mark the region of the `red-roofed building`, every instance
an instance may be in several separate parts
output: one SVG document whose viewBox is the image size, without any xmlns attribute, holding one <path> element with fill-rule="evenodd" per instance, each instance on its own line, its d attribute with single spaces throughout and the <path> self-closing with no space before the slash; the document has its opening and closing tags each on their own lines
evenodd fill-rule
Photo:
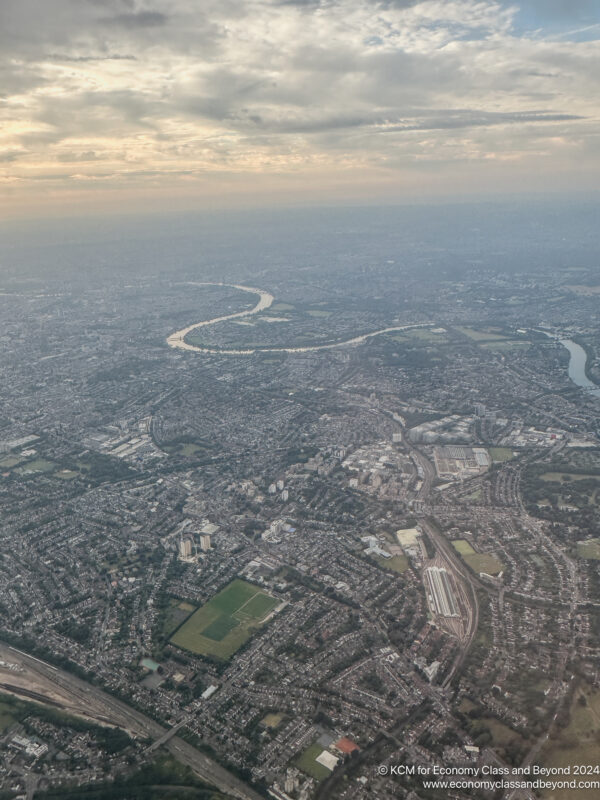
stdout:
<svg viewBox="0 0 600 800">
<path fill-rule="evenodd" d="M 334 744 L 335 748 L 342 753 L 349 754 L 360 749 L 356 743 L 347 737 L 343 737 Z"/>
</svg>

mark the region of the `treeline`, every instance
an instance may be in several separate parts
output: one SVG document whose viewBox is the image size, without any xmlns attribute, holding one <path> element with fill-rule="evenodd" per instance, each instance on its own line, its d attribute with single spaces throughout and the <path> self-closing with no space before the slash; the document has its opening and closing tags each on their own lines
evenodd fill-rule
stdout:
<svg viewBox="0 0 600 800">
<path fill-rule="evenodd" d="M 128 776 L 118 776 L 113 783 L 93 784 L 69 788 L 63 786 L 36 793 L 36 797 L 41 800 L 225 800 L 226 796 L 199 780 L 190 769 L 176 763 L 171 758 L 161 758 Z"/>
</svg>

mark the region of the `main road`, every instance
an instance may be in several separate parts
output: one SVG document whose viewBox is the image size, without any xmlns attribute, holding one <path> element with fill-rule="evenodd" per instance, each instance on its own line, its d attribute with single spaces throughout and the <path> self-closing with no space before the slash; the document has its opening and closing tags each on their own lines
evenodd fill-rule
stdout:
<svg viewBox="0 0 600 800">
<path fill-rule="evenodd" d="M 12 666 L 12 670 L 0 668 L 0 682 L 4 690 L 27 699 L 35 699 L 39 702 L 47 702 L 54 707 L 58 706 L 71 713 L 83 716 L 98 723 L 118 727 L 138 737 L 164 741 L 164 747 L 179 761 L 193 770 L 200 778 L 221 791 L 240 800 L 262 800 L 260 795 L 245 783 L 215 761 L 178 736 L 167 737 L 169 730 L 151 718 L 88 682 L 4 643 L 0 642 L 0 661 Z"/>
</svg>

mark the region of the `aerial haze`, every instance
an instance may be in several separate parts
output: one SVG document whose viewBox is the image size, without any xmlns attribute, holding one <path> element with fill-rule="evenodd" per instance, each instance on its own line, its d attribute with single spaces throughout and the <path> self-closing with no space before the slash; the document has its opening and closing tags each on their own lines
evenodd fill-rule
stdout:
<svg viewBox="0 0 600 800">
<path fill-rule="evenodd" d="M 600 241 L 598 181 L 598 1 L 539 0 L 3 0 L 0 11 L 0 800 L 479 800 L 597 800 L 600 787 Z"/>
</svg>

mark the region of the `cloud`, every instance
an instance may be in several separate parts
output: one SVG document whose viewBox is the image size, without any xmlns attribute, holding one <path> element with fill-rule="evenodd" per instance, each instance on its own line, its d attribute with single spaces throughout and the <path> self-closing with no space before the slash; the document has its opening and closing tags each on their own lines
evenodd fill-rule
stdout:
<svg viewBox="0 0 600 800">
<path fill-rule="evenodd" d="M 109 55 L 72 55 L 56 53 L 50 53 L 45 56 L 44 59 L 50 61 L 64 62 L 81 63 L 99 61 L 111 61 L 128 60 L 133 61 L 137 60 L 136 56 L 132 55 L 113 54 Z"/>
<path fill-rule="evenodd" d="M 138 11 L 140 12 L 118 14 L 110 17 L 104 18 L 100 20 L 103 24 L 110 25 L 119 26 L 132 29 L 162 26 L 167 23 L 168 18 L 164 13 L 153 11 Z"/>
<path fill-rule="evenodd" d="M 225 0 L 52 0 L 4 0 L 0 5 L 0 152 L 6 153 L 0 176 L 25 184 L 37 173 L 70 181 L 63 165 L 77 161 L 78 175 L 100 180 L 97 161 L 107 165 L 100 178 L 105 182 L 163 173 L 170 182 L 213 173 L 217 182 L 226 168 L 255 181 L 256 175 L 349 174 L 380 180 L 387 169 L 428 169 L 432 163 L 440 173 L 458 160 L 479 161 L 483 172 L 492 161 L 527 163 L 577 173 L 579 153 L 585 152 L 590 172 L 598 168 L 597 105 L 600 55 L 594 43 L 564 38 L 571 24 L 589 14 L 589 3 L 551 4 L 522 0 Z M 530 35 L 523 25 L 524 13 L 536 27 Z M 542 35 L 537 28 L 544 22 L 554 28 Z"/>
</svg>

